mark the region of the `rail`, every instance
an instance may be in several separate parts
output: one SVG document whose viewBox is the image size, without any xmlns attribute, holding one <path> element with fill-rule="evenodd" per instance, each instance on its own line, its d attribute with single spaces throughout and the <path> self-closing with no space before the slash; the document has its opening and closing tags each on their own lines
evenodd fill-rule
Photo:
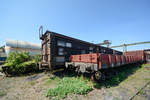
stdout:
<svg viewBox="0 0 150 100">
<path fill-rule="evenodd" d="M 128 100 L 133 100 L 135 96 L 139 94 L 141 90 L 143 90 L 150 82 L 149 80 L 147 83 L 143 85 L 141 89 L 137 91 L 134 95 L 129 98 Z"/>
</svg>

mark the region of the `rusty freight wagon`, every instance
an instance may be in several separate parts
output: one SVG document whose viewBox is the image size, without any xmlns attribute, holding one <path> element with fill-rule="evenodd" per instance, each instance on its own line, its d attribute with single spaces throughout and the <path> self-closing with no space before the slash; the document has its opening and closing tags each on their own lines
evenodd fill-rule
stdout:
<svg viewBox="0 0 150 100">
<path fill-rule="evenodd" d="M 53 69 L 66 66 L 65 65 L 65 62 L 69 62 L 70 61 L 70 57 L 71 55 L 82 54 L 96 53 L 97 52 L 107 54 L 111 54 L 116 53 L 114 54 L 122 55 L 122 52 L 117 51 L 112 49 L 101 46 L 91 43 L 77 39 L 60 34 L 54 32 L 48 31 L 47 30 L 44 34 L 40 34 L 40 38 L 42 41 L 41 45 L 42 47 L 41 53 L 42 55 L 42 60 L 39 64 L 39 68 L 44 69 Z"/>
<path fill-rule="evenodd" d="M 70 60 L 71 58 L 71 62 L 66 62 L 66 68 L 69 69 L 74 69 L 76 72 L 81 73 L 91 73 L 93 78 L 98 81 L 103 80 L 105 80 L 106 76 L 107 78 L 113 75 L 110 74 L 118 72 L 113 68 L 119 67 L 123 66 L 122 65 L 138 63 L 146 63 L 144 62 L 149 61 L 148 54 L 144 50 L 140 50 L 138 51 L 133 51 L 125 52 L 124 55 L 110 54 L 94 53 L 89 54 L 85 54 L 71 55 Z"/>
<path fill-rule="evenodd" d="M 146 63 L 149 64 L 150 64 L 150 49 L 146 49 L 144 50 L 147 54 L 146 59 Z"/>
</svg>

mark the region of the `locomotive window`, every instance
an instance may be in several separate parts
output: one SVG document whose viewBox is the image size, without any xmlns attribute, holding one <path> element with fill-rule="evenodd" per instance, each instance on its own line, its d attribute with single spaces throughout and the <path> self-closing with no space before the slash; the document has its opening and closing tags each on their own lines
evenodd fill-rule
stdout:
<svg viewBox="0 0 150 100">
<path fill-rule="evenodd" d="M 87 52 L 85 50 L 81 50 L 81 54 L 85 54 Z"/>
<path fill-rule="evenodd" d="M 67 42 L 66 45 L 66 47 L 72 47 L 72 44 Z"/>
<path fill-rule="evenodd" d="M 56 57 L 56 62 L 65 62 L 65 58 L 63 57 Z"/>
<path fill-rule="evenodd" d="M 93 47 L 89 47 L 89 50 L 93 50 Z"/>
<path fill-rule="evenodd" d="M 57 44 L 58 46 L 62 46 L 65 47 L 65 42 L 63 41 L 59 41 L 58 39 Z"/>
<path fill-rule="evenodd" d="M 58 51 L 58 55 L 64 55 L 64 48 L 59 48 Z"/>
</svg>

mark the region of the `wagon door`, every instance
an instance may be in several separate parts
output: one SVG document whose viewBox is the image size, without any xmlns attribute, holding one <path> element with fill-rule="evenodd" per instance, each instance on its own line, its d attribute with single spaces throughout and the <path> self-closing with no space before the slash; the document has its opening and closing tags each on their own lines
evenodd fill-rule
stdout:
<svg viewBox="0 0 150 100">
<path fill-rule="evenodd" d="M 101 57 L 101 63 L 102 69 L 104 69 L 108 68 L 109 64 L 109 58 L 107 54 L 102 54 Z"/>
<path fill-rule="evenodd" d="M 147 54 L 147 63 L 150 64 L 150 54 Z"/>
</svg>

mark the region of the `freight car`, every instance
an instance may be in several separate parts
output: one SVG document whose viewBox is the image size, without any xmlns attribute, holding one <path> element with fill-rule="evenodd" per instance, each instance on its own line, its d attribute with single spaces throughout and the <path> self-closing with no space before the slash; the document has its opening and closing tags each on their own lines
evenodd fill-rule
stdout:
<svg viewBox="0 0 150 100">
<path fill-rule="evenodd" d="M 107 73 L 106 69 L 107 71 L 108 69 L 120 66 L 127 64 L 130 64 L 140 62 L 140 63 L 145 62 L 147 57 L 146 58 L 147 54 L 148 53 L 146 53 L 143 50 L 139 51 L 135 51 L 129 52 L 125 52 L 124 55 L 110 54 L 95 53 L 89 54 L 72 55 L 70 58 L 71 58 L 71 62 L 66 62 L 66 68 L 70 68 L 74 69 L 78 72 L 82 72 L 83 73 L 87 72 L 89 73 L 93 73 L 95 79 L 98 80 L 102 79 L 105 80 L 105 77 Z"/>
<path fill-rule="evenodd" d="M 39 68 L 42 69 L 55 69 L 61 67 L 65 67 L 65 62 L 69 62 L 70 61 L 70 57 L 71 55 L 82 54 L 97 53 L 112 54 L 117 54 L 122 55 L 122 52 L 118 51 L 108 48 L 91 43 L 77 39 L 60 34 L 54 32 L 48 31 L 47 31 L 43 34 L 44 33 L 40 33 L 40 38 L 42 41 L 41 45 L 42 51 L 41 49 L 42 56 L 42 60 L 39 64 Z"/>
<path fill-rule="evenodd" d="M 150 64 L 150 49 L 146 49 L 143 51 L 147 53 L 146 59 L 146 63 L 149 64 Z"/>
</svg>

